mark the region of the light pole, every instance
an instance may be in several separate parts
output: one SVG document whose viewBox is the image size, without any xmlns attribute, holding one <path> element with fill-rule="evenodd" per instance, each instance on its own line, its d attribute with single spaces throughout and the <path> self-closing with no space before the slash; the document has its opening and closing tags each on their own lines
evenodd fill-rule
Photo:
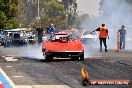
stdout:
<svg viewBox="0 0 132 88">
<path fill-rule="evenodd" d="M 40 15 L 39 4 L 39 0 L 38 1 L 38 17 L 40 20 L 40 16 L 39 13 Z"/>
<path fill-rule="evenodd" d="M 40 8 L 39 10 L 40 6 L 39 3 L 41 2 L 38 0 L 37 5 L 37 15 L 36 19 L 38 22 L 38 26 L 41 27 L 41 24 L 39 24 L 40 22 Z"/>
</svg>

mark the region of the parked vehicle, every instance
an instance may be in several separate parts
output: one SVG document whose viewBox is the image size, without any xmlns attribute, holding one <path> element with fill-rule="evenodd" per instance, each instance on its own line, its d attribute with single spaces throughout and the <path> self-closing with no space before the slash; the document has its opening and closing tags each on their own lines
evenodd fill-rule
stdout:
<svg viewBox="0 0 132 88">
<path fill-rule="evenodd" d="M 20 31 L 18 30 L 4 30 L 1 35 L 1 45 L 5 46 L 3 47 L 17 46 L 22 45 L 26 45 L 27 44 L 27 40 L 24 38 L 20 36 Z"/>
<path fill-rule="evenodd" d="M 89 31 L 83 31 L 82 35 L 81 36 L 81 40 L 83 43 L 84 44 L 89 44 L 97 41 L 98 37 L 98 33 L 96 32 L 91 34 L 91 32 Z"/>
</svg>

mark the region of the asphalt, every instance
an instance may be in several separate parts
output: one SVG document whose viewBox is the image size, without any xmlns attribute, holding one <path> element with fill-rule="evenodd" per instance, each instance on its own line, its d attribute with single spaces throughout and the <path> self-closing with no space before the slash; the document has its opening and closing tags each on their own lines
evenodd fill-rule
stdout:
<svg viewBox="0 0 132 88">
<path fill-rule="evenodd" d="M 0 66 L 14 83 L 16 85 L 21 86 L 21 88 L 27 85 L 30 88 L 35 88 L 34 85 L 40 86 L 44 88 L 47 88 L 46 85 L 62 85 L 66 85 L 72 88 L 132 88 L 132 85 L 89 85 L 85 87 L 82 86 L 80 81 L 81 75 L 81 70 L 83 66 L 89 73 L 89 79 L 123 79 L 132 80 L 132 53 L 131 51 L 127 51 L 115 52 L 115 49 L 109 50 L 109 52 L 105 53 L 104 50 L 101 54 L 98 50 L 91 46 L 85 48 L 85 60 L 83 61 L 75 61 L 67 59 L 55 60 L 50 62 L 42 61 L 43 57 L 39 55 L 41 55 L 41 46 L 37 46 L 35 45 L 34 47 L 30 46 L 26 48 L 25 47 L 9 48 L 5 48 L 1 47 L 2 52 L 0 52 L 1 57 L 0 62 Z M 14 59 L 18 59 L 13 61 L 8 61 L 4 58 L 12 57 Z M 30 55 L 26 55 L 27 52 L 29 54 L 29 52 L 33 54 Z M 58 87 L 55 88 L 59 88 L 59 86 Z"/>
</svg>

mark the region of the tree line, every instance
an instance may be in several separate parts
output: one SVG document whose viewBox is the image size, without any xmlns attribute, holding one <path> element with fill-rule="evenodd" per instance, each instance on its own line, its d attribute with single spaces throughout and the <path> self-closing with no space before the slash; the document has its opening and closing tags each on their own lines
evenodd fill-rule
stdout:
<svg viewBox="0 0 132 88">
<path fill-rule="evenodd" d="M 17 1 L 13 0 L 0 0 L 0 29 L 10 29 L 15 28 L 19 26 L 19 23 L 17 17 L 18 8 L 17 5 Z"/>
<path fill-rule="evenodd" d="M 75 5 L 74 5 L 76 1 L 74 0 L 62 0 L 62 2 L 60 2 L 57 0 L 39 0 L 40 1 L 39 4 L 39 18 L 38 15 L 38 0 L 22 0 L 21 1 L 19 4 L 20 10 L 21 8 L 20 12 L 21 11 L 19 15 L 19 20 L 23 28 L 24 27 L 28 27 L 35 28 L 39 26 L 43 27 L 44 28 L 51 23 L 55 24 L 55 26 L 59 29 L 64 29 L 70 26 L 73 26 L 75 22 L 74 23 L 76 15 L 71 12 L 67 11 L 70 9 L 68 9 L 68 5 L 71 5 L 74 10 L 75 13 Z"/>
<path fill-rule="evenodd" d="M 55 24 L 55 26 L 59 29 L 64 29 L 70 26 L 71 28 L 74 24 L 74 27 L 76 23 L 75 21 L 77 16 L 76 12 L 77 6 L 76 0 L 62 0 L 62 2 L 60 2 L 57 0 L 39 0 L 40 1 L 39 6 L 39 17 L 38 14 L 38 0 L 4 0 L 0 0 L 0 29 L 11 29 L 21 27 L 28 27 L 35 28 L 39 26 L 40 26 L 44 28 L 51 23 Z M 70 4 L 71 8 L 69 10 L 69 6 Z"/>
</svg>

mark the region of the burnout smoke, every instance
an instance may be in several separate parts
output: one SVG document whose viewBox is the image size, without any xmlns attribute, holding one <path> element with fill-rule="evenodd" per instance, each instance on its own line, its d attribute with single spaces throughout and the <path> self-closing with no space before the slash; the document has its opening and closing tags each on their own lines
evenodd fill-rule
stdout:
<svg viewBox="0 0 132 88">
<path fill-rule="evenodd" d="M 101 19 L 103 19 L 103 20 L 107 25 L 109 30 L 110 40 L 108 42 L 108 46 L 109 44 L 110 48 L 114 48 L 115 50 L 116 46 L 115 48 L 116 44 L 116 41 L 115 41 L 117 38 L 117 33 L 118 29 L 120 29 L 122 24 L 125 25 L 127 31 L 126 40 L 126 49 L 132 50 L 131 46 L 132 42 L 131 40 L 132 36 L 131 37 L 132 30 L 131 32 L 132 26 L 132 22 L 131 24 L 132 16 L 132 4 L 128 3 L 128 0 L 102 0 L 103 2 L 102 11 L 102 15 Z"/>
<path fill-rule="evenodd" d="M 5 54 L 9 56 L 14 56 L 27 57 L 39 59 L 44 59 L 44 58 L 41 51 L 42 47 L 41 49 L 42 46 L 38 46 L 37 44 L 35 45 L 29 45 L 26 47 L 16 47 L 10 48 L 12 47 L 8 48 L 3 48 L 4 55 Z"/>
<path fill-rule="evenodd" d="M 107 28 L 108 28 L 109 32 L 109 36 L 110 38 L 111 39 L 107 40 L 108 49 L 116 49 L 117 47 L 117 32 L 119 28 L 120 30 L 121 26 L 121 25 L 125 25 L 127 31 L 126 40 L 126 50 L 132 50 L 132 44 L 131 46 L 132 42 L 132 29 L 131 31 L 132 27 L 132 4 L 127 1 L 129 0 L 101 0 L 100 8 L 98 8 L 100 13 L 100 15 L 99 16 L 87 17 L 85 21 L 83 23 L 82 21 L 81 27 L 86 30 L 90 30 L 90 31 L 94 30 L 99 27 L 102 23 L 105 23 Z M 99 40 L 96 44 L 96 45 L 98 44 L 99 46 Z M 95 43 L 91 44 L 94 46 L 95 46 Z M 98 46 L 95 48 L 99 48 Z"/>
</svg>

